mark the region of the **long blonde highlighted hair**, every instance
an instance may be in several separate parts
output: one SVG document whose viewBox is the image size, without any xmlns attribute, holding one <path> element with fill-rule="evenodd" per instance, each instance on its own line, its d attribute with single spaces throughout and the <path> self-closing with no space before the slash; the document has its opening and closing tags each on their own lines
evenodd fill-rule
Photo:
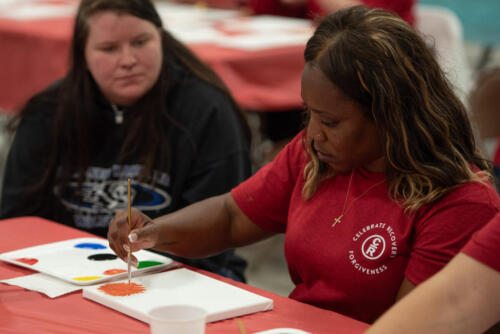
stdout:
<svg viewBox="0 0 500 334">
<path fill-rule="evenodd" d="M 464 106 L 454 93 L 435 59 L 432 51 L 410 25 L 395 15 L 379 9 L 370 9 L 364 6 L 357 6 L 328 15 L 320 24 L 308 42 L 305 51 L 305 61 L 320 69 L 327 78 L 346 95 L 362 105 L 366 117 L 375 123 L 385 143 L 385 157 L 387 165 L 387 182 L 390 196 L 408 210 L 413 211 L 442 197 L 456 186 L 470 181 L 485 182 L 491 175 L 491 166 L 477 149 L 470 124 Z M 306 200 L 313 196 L 320 181 L 334 174 L 327 165 L 319 161 L 310 141 L 304 140 L 310 159 L 304 171 L 305 184 L 301 193 Z M 476 165 L 480 171 L 473 171 Z"/>
</svg>

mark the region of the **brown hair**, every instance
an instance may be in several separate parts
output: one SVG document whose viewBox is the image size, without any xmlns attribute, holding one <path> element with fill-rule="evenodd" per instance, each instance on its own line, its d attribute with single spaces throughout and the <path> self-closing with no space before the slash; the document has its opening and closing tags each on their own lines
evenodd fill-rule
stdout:
<svg viewBox="0 0 500 334">
<path fill-rule="evenodd" d="M 385 143 L 385 156 L 387 167 L 387 180 L 390 196 L 411 211 L 440 198 L 459 184 L 471 181 L 483 182 L 485 176 L 490 176 L 491 167 L 478 150 L 475 143 L 470 123 L 464 106 L 456 96 L 435 59 L 432 52 L 409 24 L 392 14 L 380 9 L 370 9 L 364 6 L 356 6 L 329 15 L 322 21 L 308 42 L 305 51 L 305 60 L 322 71 L 330 81 L 346 95 L 363 106 L 366 118 L 374 122 Z M 319 161 L 310 142 L 306 142 L 310 159 L 304 171 L 305 181 L 302 194 L 306 199 L 313 196 L 320 180 L 333 174 L 328 167 Z M 477 173 L 473 171 L 474 165 L 481 170 Z"/>
</svg>

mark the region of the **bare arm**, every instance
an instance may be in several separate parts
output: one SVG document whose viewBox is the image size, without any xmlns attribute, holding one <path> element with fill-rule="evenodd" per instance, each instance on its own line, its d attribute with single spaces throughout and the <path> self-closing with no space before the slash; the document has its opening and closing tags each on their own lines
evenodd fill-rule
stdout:
<svg viewBox="0 0 500 334">
<path fill-rule="evenodd" d="M 415 287 L 416 286 L 412 283 L 405 277 L 400 287 L 400 288 L 396 297 L 396 301 L 398 301 L 411 292 Z"/>
<path fill-rule="evenodd" d="M 108 238 L 111 247 L 119 257 L 125 260 L 127 256 L 127 249 L 128 245 L 133 252 L 145 248 L 152 248 L 188 258 L 204 257 L 216 254 L 227 249 L 247 245 L 272 235 L 272 233 L 265 231 L 252 222 L 238 207 L 230 193 L 210 198 L 191 205 L 175 212 L 152 220 L 137 210 L 132 210 L 132 230 L 130 234 L 133 242 L 129 242 L 128 233 L 127 213 L 123 210 L 119 211 L 109 225 Z"/>
<path fill-rule="evenodd" d="M 460 252 L 445 268 L 418 287 L 389 310 L 365 333 L 369 334 L 384 333 L 427 333 L 440 334 L 449 333 L 460 334 L 481 333 L 500 320 L 500 273 Z"/>
</svg>

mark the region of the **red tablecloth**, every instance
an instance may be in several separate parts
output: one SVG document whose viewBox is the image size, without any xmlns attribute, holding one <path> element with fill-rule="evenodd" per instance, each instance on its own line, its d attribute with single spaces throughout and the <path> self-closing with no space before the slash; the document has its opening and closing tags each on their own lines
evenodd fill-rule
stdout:
<svg viewBox="0 0 500 334">
<path fill-rule="evenodd" d="M 72 31 L 73 19 L 67 18 L 56 19 L 21 21 L 0 19 L 0 108 L 7 111 L 18 110 L 30 96 L 39 91 L 58 78 L 63 77 L 67 69 L 69 48 Z M 243 108 L 255 110 L 281 110 L 301 108 L 300 87 L 301 72 L 304 64 L 303 55 L 304 46 L 294 46 L 252 51 L 225 48 L 214 45 L 199 45 L 189 45 L 195 53 L 218 73 L 228 86 L 236 99 Z"/>
<path fill-rule="evenodd" d="M 0 333 L 9 333 L 149 333 L 148 325 L 142 322 L 82 297 L 81 291 L 51 299 L 42 294 L 6 284 L 0 284 Z M 297 328 L 313 333 L 362 333 L 368 326 L 363 323 L 330 311 L 321 309 L 203 271 L 197 270 L 202 273 L 274 300 L 274 310 L 256 313 L 240 317 L 248 333 L 279 327 Z M 90 236 L 89 234 L 57 223 L 34 217 L 24 217 L 0 221 L 0 253 L 22 248 L 73 238 Z M 206 334 L 239 333 L 238 323 L 234 318 L 207 324 Z M 0 279 L 6 279 L 33 273 L 32 271 L 0 261 Z"/>
</svg>

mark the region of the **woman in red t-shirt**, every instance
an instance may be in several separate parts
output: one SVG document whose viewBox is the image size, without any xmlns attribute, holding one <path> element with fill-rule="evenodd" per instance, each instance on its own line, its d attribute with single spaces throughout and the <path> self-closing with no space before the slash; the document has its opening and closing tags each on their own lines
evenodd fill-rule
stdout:
<svg viewBox="0 0 500 334">
<path fill-rule="evenodd" d="M 176 0 L 176 2 L 193 4 L 196 3 L 203 3 L 207 6 L 221 8 L 246 8 L 250 10 L 252 14 L 259 15 L 274 15 L 315 19 L 344 8 L 363 4 L 375 8 L 381 8 L 396 13 L 410 24 L 414 24 L 414 17 L 413 8 L 418 0 L 247 0 L 207 0 L 203 1 L 191 0 Z"/>
<path fill-rule="evenodd" d="M 500 209 L 500 200 L 488 179 L 490 168 L 476 147 L 465 109 L 448 84 L 431 50 L 408 23 L 385 11 L 357 6 L 328 15 L 320 24 L 306 46 L 301 91 L 308 117 L 307 128 L 296 136 L 275 159 L 229 193 L 214 197 L 152 221 L 135 209 L 132 215 L 133 230 L 129 239 L 126 212 L 118 213 L 110 225 L 108 236 L 111 248 L 124 260 L 128 249 L 154 248 L 186 257 L 202 257 L 258 241 L 277 233 L 285 233 L 285 255 L 292 280 L 295 285 L 291 298 L 371 323 L 396 301 L 442 268 L 465 244 L 473 233 L 485 225 Z"/>
</svg>

